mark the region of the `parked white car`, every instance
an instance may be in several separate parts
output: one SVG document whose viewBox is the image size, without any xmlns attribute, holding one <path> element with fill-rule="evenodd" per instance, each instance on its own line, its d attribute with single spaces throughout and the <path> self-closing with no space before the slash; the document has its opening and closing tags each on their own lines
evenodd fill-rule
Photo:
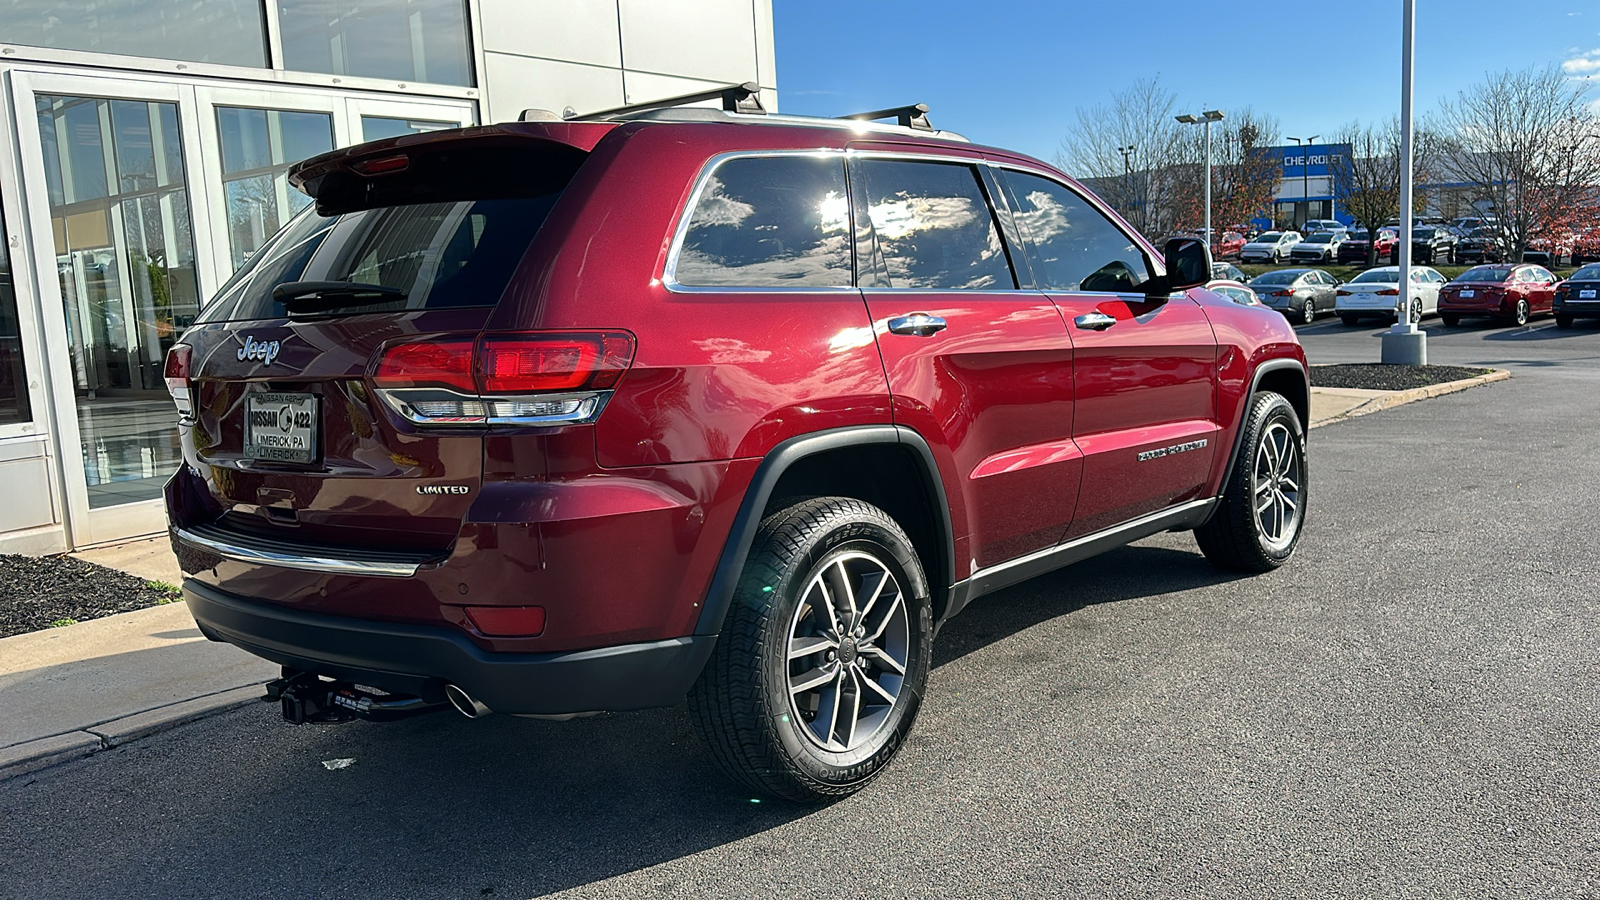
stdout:
<svg viewBox="0 0 1600 900">
<path fill-rule="evenodd" d="M 1354 326 L 1363 317 L 1375 317 L 1397 322 L 1400 308 L 1398 266 L 1368 269 L 1337 289 L 1335 311 L 1345 325 Z M 1424 316 L 1437 314 L 1439 290 L 1447 281 L 1437 270 L 1426 266 L 1413 266 L 1410 272 L 1411 285 L 1408 294 L 1410 321 L 1418 321 Z"/>
<path fill-rule="evenodd" d="M 1311 234 L 1294 246 L 1290 254 L 1291 262 L 1330 262 L 1336 259 L 1339 246 L 1343 244 L 1347 238 L 1347 231 L 1323 232 Z"/>
<path fill-rule="evenodd" d="M 1241 262 L 1260 261 L 1278 263 L 1288 258 L 1294 246 L 1303 239 L 1298 231 L 1269 231 L 1259 235 L 1243 246 L 1240 255 Z"/>
</svg>

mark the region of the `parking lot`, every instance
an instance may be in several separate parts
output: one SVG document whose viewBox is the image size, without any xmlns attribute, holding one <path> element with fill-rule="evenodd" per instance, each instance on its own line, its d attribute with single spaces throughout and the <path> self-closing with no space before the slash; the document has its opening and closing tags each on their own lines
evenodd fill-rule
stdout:
<svg viewBox="0 0 1600 900">
<path fill-rule="evenodd" d="M 1600 519 L 1591 498 L 1600 463 L 1591 446 L 1600 404 L 1600 326 L 1558 331 L 1547 317 L 1526 328 L 1444 327 L 1426 319 L 1431 362 L 1511 368 L 1512 380 L 1328 426 L 1313 433 L 1311 529 L 1292 564 L 1257 579 L 1221 575 L 1202 560 L 1187 535 L 1163 535 L 984 599 L 945 628 L 920 723 L 886 776 L 855 797 L 818 810 L 756 801 L 721 778 L 681 708 L 560 723 L 495 717 L 473 722 L 448 713 L 389 725 L 287 726 L 263 703 L 0 785 L 0 896 L 298 897 L 749 896 L 1397 897 L 1593 896 L 1600 891 L 1600 744 L 1594 726 L 1600 706 L 1600 569 L 1591 547 Z M 1300 330 L 1314 363 L 1375 362 L 1380 330 L 1324 320 Z"/>
</svg>

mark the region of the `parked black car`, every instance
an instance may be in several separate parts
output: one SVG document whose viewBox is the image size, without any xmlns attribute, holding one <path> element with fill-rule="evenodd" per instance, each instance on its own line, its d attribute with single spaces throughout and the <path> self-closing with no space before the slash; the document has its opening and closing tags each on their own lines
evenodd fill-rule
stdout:
<svg viewBox="0 0 1600 900">
<path fill-rule="evenodd" d="M 1507 257 L 1505 240 L 1493 228 L 1481 227 L 1472 230 L 1468 235 L 1457 242 L 1454 253 L 1455 261 L 1461 264 L 1478 264 L 1503 262 Z"/>
<path fill-rule="evenodd" d="M 1457 236 L 1446 227 L 1427 225 L 1412 228 L 1412 247 L 1413 261 L 1422 264 L 1450 263 L 1454 261 Z"/>
<path fill-rule="evenodd" d="M 1553 303 L 1553 310 L 1558 328 L 1571 328 L 1576 318 L 1600 318 L 1600 263 L 1585 266 L 1577 271 L 1567 280 L 1556 288 Z"/>
<path fill-rule="evenodd" d="M 1281 312 L 1292 321 L 1310 324 L 1321 312 L 1333 312 L 1336 301 L 1336 287 L 1343 282 L 1321 269 L 1283 269 L 1260 274 L 1250 284 L 1263 304 Z"/>
</svg>

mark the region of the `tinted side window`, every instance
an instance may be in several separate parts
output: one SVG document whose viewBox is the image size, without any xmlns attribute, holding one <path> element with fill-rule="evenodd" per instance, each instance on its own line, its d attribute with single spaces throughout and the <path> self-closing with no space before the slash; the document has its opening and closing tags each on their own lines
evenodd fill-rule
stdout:
<svg viewBox="0 0 1600 900">
<path fill-rule="evenodd" d="M 1140 247 L 1090 204 L 1061 184 L 1033 175 L 1008 170 L 1005 175 L 1018 206 L 1017 221 L 1031 245 L 1035 278 L 1045 290 L 1135 292 L 1150 277 L 1147 263 Z"/>
<path fill-rule="evenodd" d="M 968 165 L 868 159 L 860 161 L 853 170 L 861 180 L 858 203 L 864 200 L 891 287 L 933 290 L 1009 290 L 1017 287 L 999 232 L 975 170 Z"/>
<path fill-rule="evenodd" d="M 849 214 L 843 159 L 835 158 L 767 156 L 730 159 L 718 166 L 701 191 L 676 262 L 674 280 L 685 286 L 792 287 L 800 288 L 848 286 L 852 285 Z"/>
</svg>

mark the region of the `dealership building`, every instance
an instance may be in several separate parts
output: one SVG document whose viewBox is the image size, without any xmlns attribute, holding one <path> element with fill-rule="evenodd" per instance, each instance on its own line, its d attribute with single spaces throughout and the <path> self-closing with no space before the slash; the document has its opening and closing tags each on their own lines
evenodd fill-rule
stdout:
<svg viewBox="0 0 1600 900">
<path fill-rule="evenodd" d="M 747 81 L 761 84 L 766 108 L 777 109 L 771 0 L 76 0 L 16 0 L 0 7 L 0 273 L 0 552 L 48 553 L 160 532 L 165 528 L 160 489 L 180 460 L 175 410 L 163 384 L 163 357 L 207 298 L 308 199 L 287 185 L 288 167 L 305 157 L 363 141 L 457 126 L 512 121 L 528 106 L 579 114 Z"/>
<path fill-rule="evenodd" d="M 1354 219 L 1346 212 L 1336 207 L 1332 160 L 1350 153 L 1350 144 L 1269 147 L 1261 151 L 1279 161 L 1281 179 L 1273 202 L 1272 222 L 1259 221 L 1261 227 L 1299 228 L 1309 219 L 1335 219 L 1349 226 Z"/>
</svg>

